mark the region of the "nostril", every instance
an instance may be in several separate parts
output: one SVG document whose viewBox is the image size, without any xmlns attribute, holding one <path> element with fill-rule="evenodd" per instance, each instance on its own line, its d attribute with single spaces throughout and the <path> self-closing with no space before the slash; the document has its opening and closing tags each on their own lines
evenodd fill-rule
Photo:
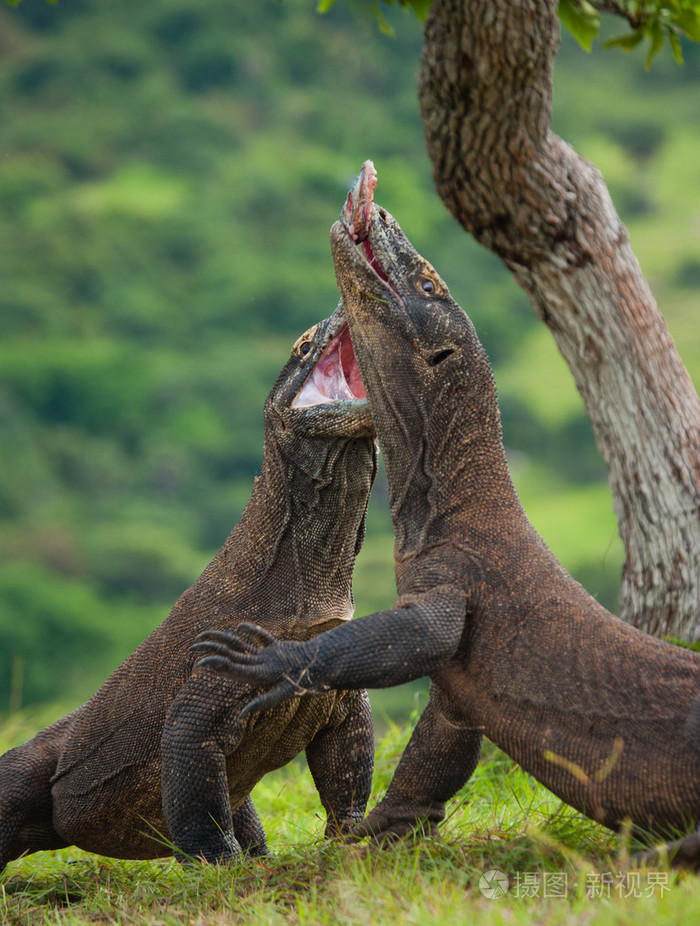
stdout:
<svg viewBox="0 0 700 926">
<path fill-rule="evenodd" d="M 440 363 L 446 359 L 454 353 L 454 349 L 445 349 L 440 351 L 433 355 L 428 359 L 428 363 L 430 366 L 434 366 Z"/>
</svg>

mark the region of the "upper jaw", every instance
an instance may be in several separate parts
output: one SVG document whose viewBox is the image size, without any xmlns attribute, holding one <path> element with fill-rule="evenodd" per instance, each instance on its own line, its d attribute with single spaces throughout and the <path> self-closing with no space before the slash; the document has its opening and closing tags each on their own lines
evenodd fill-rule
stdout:
<svg viewBox="0 0 700 926">
<path fill-rule="evenodd" d="M 349 190 L 338 220 L 331 229 L 331 245 L 336 266 L 336 276 L 342 292 L 343 284 L 358 283 L 358 279 L 351 279 L 359 274 L 359 280 L 375 288 L 378 282 L 383 284 L 384 294 L 387 288 L 401 299 L 398 282 L 402 279 L 401 267 L 405 256 L 402 252 L 407 245 L 413 251 L 398 224 L 388 212 L 374 203 L 374 194 L 377 184 L 377 173 L 372 160 L 365 160 L 359 174 Z M 342 266 L 347 262 L 351 264 L 351 272 L 347 274 L 347 267 Z"/>
<path fill-rule="evenodd" d="M 355 240 L 351 231 L 341 217 L 331 228 L 330 235 L 331 247 L 336 268 L 336 278 L 342 294 L 343 284 L 352 281 L 356 286 L 359 281 L 374 294 L 385 300 L 390 296 L 400 296 L 388 270 L 393 263 L 388 230 L 385 218 L 389 215 L 372 204 L 366 237 L 359 241 Z"/>
</svg>

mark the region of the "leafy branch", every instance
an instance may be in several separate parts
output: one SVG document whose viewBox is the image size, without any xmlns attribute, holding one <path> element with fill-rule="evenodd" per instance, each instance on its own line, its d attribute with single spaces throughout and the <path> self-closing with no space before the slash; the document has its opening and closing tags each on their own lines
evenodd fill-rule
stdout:
<svg viewBox="0 0 700 926">
<path fill-rule="evenodd" d="M 618 47 L 628 51 L 640 45 L 646 39 L 650 40 L 645 65 L 648 69 L 654 58 L 663 48 L 667 40 L 677 63 L 683 63 L 680 39 L 681 35 L 700 43 L 700 0 L 589 0 L 559 0 L 559 15 L 562 23 L 585 50 L 591 51 L 594 40 L 600 37 L 601 14 L 617 17 L 629 24 L 630 32 L 603 42 L 603 48 Z M 392 35 L 394 31 L 382 11 L 382 5 L 395 5 L 411 9 L 421 21 L 425 20 L 433 0 L 380 0 L 348 0 L 350 8 L 361 18 L 373 18 L 382 32 Z M 325 13 L 336 0 L 318 0 L 317 9 Z"/>
<path fill-rule="evenodd" d="M 647 3 L 636 0 L 559 0 L 559 13 L 561 21 L 585 50 L 591 51 L 593 40 L 600 36 L 600 13 L 611 15 L 626 21 L 630 28 L 630 32 L 603 42 L 603 48 L 618 47 L 628 51 L 638 46 L 647 38 L 649 43 L 645 64 L 648 68 L 667 40 L 678 65 L 683 63 L 680 37 L 684 35 L 693 41 L 700 42 L 700 0 L 651 0 Z"/>
</svg>

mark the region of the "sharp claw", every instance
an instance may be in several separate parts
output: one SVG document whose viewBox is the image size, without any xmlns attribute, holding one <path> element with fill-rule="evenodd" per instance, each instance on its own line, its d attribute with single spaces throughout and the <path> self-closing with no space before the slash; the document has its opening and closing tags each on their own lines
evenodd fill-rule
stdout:
<svg viewBox="0 0 700 926">
<path fill-rule="evenodd" d="M 242 718 L 252 714 L 257 713 L 262 709 L 262 697 L 257 697 L 244 706 L 240 712 L 239 717 Z"/>
<path fill-rule="evenodd" d="M 267 691 L 259 695 L 246 705 L 241 712 L 241 717 L 253 713 L 270 710 L 293 697 L 298 696 L 295 684 L 284 681 Z"/>
<path fill-rule="evenodd" d="M 214 629 L 208 629 L 199 633 L 196 638 L 196 642 L 201 642 L 212 641 L 221 642 L 228 644 L 233 636 L 233 632 Z"/>
<path fill-rule="evenodd" d="M 198 640 L 191 644 L 189 648 L 190 652 L 208 652 L 212 646 L 212 644 L 205 640 Z"/>
<path fill-rule="evenodd" d="M 254 643 L 243 638 L 239 633 L 241 626 L 245 631 L 251 628 L 260 632 L 257 638 L 265 646 L 278 641 L 263 629 L 251 624 L 241 624 L 233 631 L 227 631 L 211 629 L 201 632 L 196 638 L 195 643 L 191 645 L 191 650 L 206 650 L 209 646 L 215 649 L 225 647 L 234 657 L 240 654 L 254 655 L 259 653 L 261 649 L 260 642 Z"/>
<path fill-rule="evenodd" d="M 201 643 L 203 644 L 193 644 L 191 650 L 204 653 L 206 657 L 197 663 L 198 666 L 204 664 L 206 658 L 215 657 L 226 661 L 228 668 L 227 670 L 229 674 L 234 674 L 236 670 L 246 671 L 244 667 L 254 667 L 262 665 L 257 651 L 251 653 L 245 652 L 233 651 L 220 647 L 215 644 Z"/>
<path fill-rule="evenodd" d="M 222 674 L 228 674 L 230 669 L 229 661 L 225 657 L 218 655 L 208 655 L 197 662 L 197 667 L 209 667 Z"/>
<path fill-rule="evenodd" d="M 234 637 L 224 640 L 219 640 L 214 638 L 198 639 L 190 646 L 190 651 L 215 652 L 231 657 L 232 661 L 237 661 L 239 656 L 257 656 L 260 652 L 260 648 L 251 645 Z"/>
</svg>

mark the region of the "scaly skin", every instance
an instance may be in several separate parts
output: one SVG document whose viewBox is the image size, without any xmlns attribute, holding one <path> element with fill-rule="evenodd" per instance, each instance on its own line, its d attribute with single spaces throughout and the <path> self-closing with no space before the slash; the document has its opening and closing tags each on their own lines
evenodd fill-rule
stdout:
<svg viewBox="0 0 700 926">
<path fill-rule="evenodd" d="M 365 691 L 333 691 L 317 699 L 285 704 L 261 716 L 241 720 L 240 711 L 255 691 L 206 669 L 193 671 L 196 655 L 189 650 L 197 634 L 207 629 L 233 629 L 243 619 L 255 619 L 277 637 L 303 641 L 352 617 L 351 579 L 355 558 L 363 539 L 366 508 L 375 471 L 374 431 L 365 400 L 348 398 L 307 407 L 291 407 L 327 346 L 346 324 L 341 305 L 331 317 L 299 338 L 266 403 L 264 460 L 250 500 L 237 526 L 199 580 L 181 596 L 167 619 L 129 657 L 86 704 L 0 759 L 0 869 L 19 854 L 70 845 L 119 858 L 148 858 L 172 854 L 171 840 L 178 856 L 222 860 L 244 852 L 266 853 L 265 836 L 249 795 L 257 780 L 304 749 L 328 818 L 328 835 L 362 819 L 371 786 L 373 751 L 371 713 Z M 345 328 L 345 362 L 353 358 Z"/>
<path fill-rule="evenodd" d="M 640 832 L 665 837 L 700 823 L 700 655 L 647 636 L 611 615 L 564 570 L 529 523 L 510 479 L 503 447 L 496 391 L 489 363 L 471 324 L 430 264 L 417 254 L 391 216 L 373 204 L 367 225 L 347 209 L 330 232 L 336 273 L 388 476 L 394 531 L 398 601 L 393 609 L 356 620 L 304 643 L 273 643 L 250 624 L 205 646 L 206 662 L 231 677 L 270 689 L 245 708 L 249 713 L 305 691 L 350 686 L 383 687 L 430 675 L 431 699 L 413 734 L 386 795 L 356 832 L 381 837 L 401 835 L 418 826 L 433 833 L 444 816 L 444 802 L 470 778 L 478 760 L 483 733 L 564 801 L 613 829 L 629 818 Z M 679 863 L 697 865 L 699 837 L 695 833 L 674 847 Z"/>
</svg>

